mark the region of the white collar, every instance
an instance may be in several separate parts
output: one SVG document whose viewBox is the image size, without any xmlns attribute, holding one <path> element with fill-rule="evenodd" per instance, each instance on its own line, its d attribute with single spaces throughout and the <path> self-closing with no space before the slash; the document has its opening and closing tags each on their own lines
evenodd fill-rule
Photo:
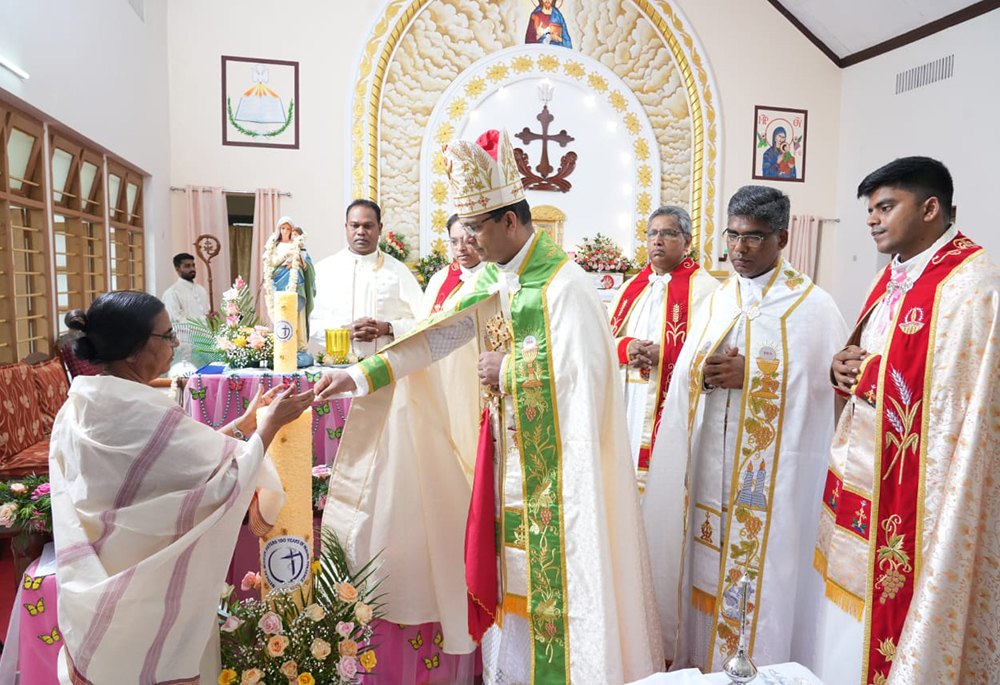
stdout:
<svg viewBox="0 0 1000 685">
<path fill-rule="evenodd" d="M 894 255 L 890 264 L 892 270 L 895 274 L 901 270 L 907 274 L 907 280 L 915 281 L 921 274 L 932 256 L 956 236 L 958 231 L 957 227 L 953 224 L 928 248 L 906 261 L 899 261 L 899 254 Z"/>
<path fill-rule="evenodd" d="M 529 251 L 537 238 L 537 230 L 529 238 L 515 256 L 505 264 L 501 264 L 497 263 L 498 270 L 507 273 L 515 274 L 519 273 Z"/>
<path fill-rule="evenodd" d="M 354 252 L 347 248 L 346 247 L 348 253 L 357 263 L 374 266 L 378 259 L 381 252 L 378 248 L 374 251 L 365 255 L 361 255 Z"/>
<path fill-rule="evenodd" d="M 464 282 L 473 278 L 483 267 L 484 264 L 481 260 L 478 264 L 471 268 L 467 268 L 459 264 L 460 270 L 461 271 L 460 280 Z"/>
</svg>

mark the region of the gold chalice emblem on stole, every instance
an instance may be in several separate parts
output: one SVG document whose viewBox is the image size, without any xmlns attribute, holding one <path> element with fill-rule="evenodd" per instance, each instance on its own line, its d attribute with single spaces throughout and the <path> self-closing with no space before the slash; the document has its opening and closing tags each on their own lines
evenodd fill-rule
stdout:
<svg viewBox="0 0 1000 685">
<path fill-rule="evenodd" d="M 538 370 L 536 364 L 538 353 L 537 341 L 534 336 L 527 336 L 524 340 L 522 346 L 522 359 L 524 366 L 526 381 L 520 385 L 525 388 L 534 388 L 542 386 L 542 382 L 538 376 Z"/>
<path fill-rule="evenodd" d="M 776 351 L 771 346 L 765 346 L 760 349 L 756 361 L 756 365 L 763 375 L 760 379 L 761 384 L 759 389 L 751 393 L 755 397 L 766 399 L 778 399 L 776 392 L 779 387 L 779 382 L 773 377 L 779 367 L 779 363 Z"/>
</svg>

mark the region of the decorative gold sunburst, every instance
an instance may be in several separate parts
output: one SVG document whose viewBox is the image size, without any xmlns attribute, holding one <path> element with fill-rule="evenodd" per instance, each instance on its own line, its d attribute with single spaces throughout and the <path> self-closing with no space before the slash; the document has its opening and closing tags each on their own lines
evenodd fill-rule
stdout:
<svg viewBox="0 0 1000 685">
<path fill-rule="evenodd" d="M 436 205 L 443 205 L 448 196 L 448 189 L 443 181 L 437 180 L 433 182 L 431 189 L 431 196 Z"/>
<path fill-rule="evenodd" d="M 533 59 L 530 57 L 522 55 L 513 59 L 511 66 L 516 73 L 524 73 L 531 70 L 534 65 Z"/>
<path fill-rule="evenodd" d="M 503 64 L 497 64 L 499 65 L 494 65 L 488 68 L 486 73 L 487 77 L 491 82 L 495 83 L 506 80 L 508 76 L 509 68 Z"/>
<path fill-rule="evenodd" d="M 640 187 L 646 188 L 651 185 L 652 175 L 651 167 L 645 163 L 644 165 L 640 166 L 637 172 L 637 176 Z"/>
<path fill-rule="evenodd" d="M 444 210 L 440 209 L 436 209 L 432 212 L 431 219 L 432 227 L 435 233 L 441 234 L 445 232 L 447 223 L 448 216 Z"/>
<path fill-rule="evenodd" d="M 551 72 L 556 70 L 559 65 L 558 59 L 551 55 L 547 54 L 543 54 L 538 59 L 538 68 L 542 71 Z"/>
<path fill-rule="evenodd" d="M 592 89 L 601 92 L 607 91 L 607 80 L 595 72 L 590 74 L 588 78 L 588 83 Z"/>
<path fill-rule="evenodd" d="M 486 82 L 482 77 L 477 77 L 469 81 L 465 88 L 465 94 L 470 97 L 477 97 L 485 91 L 486 87 Z"/>
<path fill-rule="evenodd" d="M 450 142 L 454 135 L 455 130 L 453 124 L 445 122 L 439 126 L 435 135 L 435 141 L 442 146 Z"/>
<path fill-rule="evenodd" d="M 632 112 L 628 112 L 624 115 L 623 120 L 626 130 L 633 136 L 638 134 L 641 128 L 640 119 Z"/>
<path fill-rule="evenodd" d="M 564 66 L 564 73 L 569 76 L 576 79 L 581 79 L 586 73 L 582 64 L 574 61 L 567 61 Z"/>
<path fill-rule="evenodd" d="M 629 108 L 626 100 L 622 93 L 616 90 L 609 94 L 608 101 L 615 110 L 620 113 L 625 111 Z"/>
<path fill-rule="evenodd" d="M 461 98 L 455 98 L 450 104 L 448 110 L 448 117 L 453 120 L 459 119 L 464 116 L 467 106 L 465 99 Z"/>
<path fill-rule="evenodd" d="M 646 161 L 649 157 L 649 147 L 647 141 L 642 138 L 635 140 L 634 147 L 636 157 L 641 161 Z"/>
</svg>

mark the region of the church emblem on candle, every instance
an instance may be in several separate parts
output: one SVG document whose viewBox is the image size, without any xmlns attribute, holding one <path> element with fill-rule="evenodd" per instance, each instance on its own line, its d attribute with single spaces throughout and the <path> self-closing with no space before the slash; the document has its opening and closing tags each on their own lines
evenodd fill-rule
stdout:
<svg viewBox="0 0 1000 685">
<path fill-rule="evenodd" d="M 293 536 L 279 536 L 271 539 L 265 544 L 261 554 L 261 569 L 269 586 L 275 588 L 283 586 L 291 586 L 304 584 L 308 577 L 311 554 L 308 544 L 301 538 Z"/>
<path fill-rule="evenodd" d="M 277 341 L 284 342 L 291 340 L 294 334 L 294 329 L 291 323 L 285 320 L 280 320 L 275 323 L 274 335 Z"/>
</svg>

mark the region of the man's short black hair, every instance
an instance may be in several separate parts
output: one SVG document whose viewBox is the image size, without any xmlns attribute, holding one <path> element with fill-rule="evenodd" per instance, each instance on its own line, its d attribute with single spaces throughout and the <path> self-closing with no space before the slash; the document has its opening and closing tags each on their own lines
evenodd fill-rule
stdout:
<svg viewBox="0 0 1000 685">
<path fill-rule="evenodd" d="M 870 197 L 881 187 L 894 187 L 910 192 L 919 197 L 922 203 L 932 196 L 938 199 L 946 226 L 950 224 L 953 195 L 953 182 L 950 172 L 942 162 L 928 157 L 918 156 L 912 156 L 896 159 L 872 172 L 858 185 L 857 198 Z"/>
<path fill-rule="evenodd" d="M 446 230 L 450 232 L 450 230 L 453 225 L 460 217 L 455 213 L 450 216 L 447 220 L 446 225 Z"/>
<path fill-rule="evenodd" d="M 173 264 L 175 269 L 180 267 L 181 263 L 188 260 L 193 260 L 196 258 L 194 256 L 188 253 L 183 252 L 176 254 L 173 258 Z"/>
<path fill-rule="evenodd" d="M 498 221 L 509 211 L 514 212 L 517 220 L 521 225 L 530 225 L 532 220 L 530 206 L 527 200 L 524 199 L 516 203 L 489 212 L 490 218 L 494 221 Z"/>
<path fill-rule="evenodd" d="M 780 190 L 771 187 L 755 185 L 749 185 L 739 188 L 729 201 L 727 212 L 727 217 L 737 216 L 761 222 L 768 226 L 772 232 L 787 230 L 790 216 L 790 198 Z"/>
<path fill-rule="evenodd" d="M 360 206 L 369 208 L 375 212 L 377 224 L 381 224 L 381 210 L 379 205 L 373 201 L 365 199 L 355 199 L 349 204 L 345 213 L 345 222 L 352 208 Z"/>
</svg>

